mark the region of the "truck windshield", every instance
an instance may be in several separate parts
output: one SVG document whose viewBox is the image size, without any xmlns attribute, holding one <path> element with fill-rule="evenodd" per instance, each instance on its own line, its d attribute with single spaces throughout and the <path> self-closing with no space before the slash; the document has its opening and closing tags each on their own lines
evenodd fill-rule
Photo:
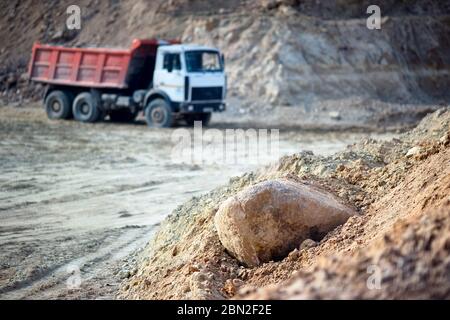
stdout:
<svg viewBox="0 0 450 320">
<path fill-rule="evenodd" d="M 187 72 L 209 72 L 222 71 L 222 65 L 219 53 L 215 51 L 189 51 L 185 53 Z"/>
</svg>

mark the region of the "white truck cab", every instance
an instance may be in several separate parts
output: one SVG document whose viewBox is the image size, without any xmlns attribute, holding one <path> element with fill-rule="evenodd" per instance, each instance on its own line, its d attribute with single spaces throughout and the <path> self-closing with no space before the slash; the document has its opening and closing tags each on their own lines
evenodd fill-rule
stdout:
<svg viewBox="0 0 450 320">
<path fill-rule="evenodd" d="M 195 45 L 177 44 L 175 45 L 165 45 L 158 48 L 153 79 L 153 83 L 152 94 L 163 93 L 166 102 L 170 102 L 172 111 L 190 123 L 197 120 L 208 124 L 212 112 L 220 112 L 225 110 L 226 84 L 227 80 L 224 70 L 224 59 L 219 50 L 213 48 Z M 161 107 L 154 107 L 149 105 L 145 116 L 151 117 L 147 121 L 161 121 L 166 117 Z M 163 101 L 159 101 L 160 106 Z"/>
</svg>

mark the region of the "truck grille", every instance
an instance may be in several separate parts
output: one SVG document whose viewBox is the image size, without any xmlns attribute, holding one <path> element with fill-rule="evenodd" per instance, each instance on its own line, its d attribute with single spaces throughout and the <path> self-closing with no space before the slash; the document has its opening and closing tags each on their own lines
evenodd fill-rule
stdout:
<svg viewBox="0 0 450 320">
<path fill-rule="evenodd" d="M 201 88 L 192 88 L 192 93 L 191 100 L 194 101 L 215 100 L 222 100 L 222 87 L 205 87 Z"/>
</svg>

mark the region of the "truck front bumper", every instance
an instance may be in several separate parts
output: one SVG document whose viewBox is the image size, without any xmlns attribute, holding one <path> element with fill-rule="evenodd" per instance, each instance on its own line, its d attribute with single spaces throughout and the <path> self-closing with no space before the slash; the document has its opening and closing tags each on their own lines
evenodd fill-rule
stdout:
<svg viewBox="0 0 450 320">
<path fill-rule="evenodd" d="M 222 112 L 226 110 L 226 105 L 227 104 L 222 101 L 203 101 L 199 102 L 186 102 L 180 103 L 173 109 L 177 109 L 179 112 L 184 113 L 205 113 L 218 112 Z"/>
</svg>

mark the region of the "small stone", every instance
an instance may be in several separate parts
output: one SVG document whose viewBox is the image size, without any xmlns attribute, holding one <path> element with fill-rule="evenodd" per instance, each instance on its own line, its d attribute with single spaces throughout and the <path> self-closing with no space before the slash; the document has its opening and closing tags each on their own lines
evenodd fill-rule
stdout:
<svg viewBox="0 0 450 320">
<path fill-rule="evenodd" d="M 280 5 L 278 1 L 274 0 L 263 0 L 261 4 L 263 8 L 267 10 L 271 10 L 275 9 Z"/>
<path fill-rule="evenodd" d="M 200 267 L 199 269 L 198 265 L 194 264 L 193 265 L 189 265 L 188 270 L 190 274 L 193 273 L 200 271 Z"/>
<path fill-rule="evenodd" d="M 450 134 L 448 133 L 446 134 L 439 139 L 439 142 L 443 145 L 448 145 L 450 141 Z"/>
<path fill-rule="evenodd" d="M 244 285 L 244 282 L 242 280 L 238 279 L 233 279 L 232 282 L 235 287 L 238 288 Z"/>
<path fill-rule="evenodd" d="M 245 280 L 247 278 L 248 274 L 247 270 L 243 268 L 241 269 L 239 269 L 238 273 L 238 277 Z"/>
<path fill-rule="evenodd" d="M 444 108 L 440 108 L 440 109 L 436 111 L 436 114 L 435 112 L 436 117 L 440 117 L 441 115 L 445 113 L 446 109 Z M 443 104 L 445 105 L 445 101 Z"/>
<path fill-rule="evenodd" d="M 51 40 L 55 41 L 61 39 L 63 36 L 63 31 L 61 30 L 56 31 L 53 35 L 52 34 Z"/>
<path fill-rule="evenodd" d="M 417 146 L 416 146 L 412 148 L 407 151 L 406 156 L 408 158 L 415 156 L 421 153 L 422 149 L 421 147 Z"/>
<path fill-rule="evenodd" d="M 333 112 L 329 112 L 329 117 L 334 120 L 341 120 L 341 116 L 339 112 L 335 111 L 331 111 Z"/>
<path fill-rule="evenodd" d="M 183 291 L 185 293 L 187 293 L 191 291 L 190 287 L 187 283 L 183 288 L 182 292 Z"/>
<path fill-rule="evenodd" d="M 227 279 L 224 286 L 224 291 L 228 294 L 232 296 L 234 296 L 239 288 L 243 286 L 244 284 L 244 282 L 242 280 L 238 279 Z"/>
<path fill-rule="evenodd" d="M 121 280 L 129 278 L 131 276 L 130 271 L 126 270 L 121 270 L 123 271 L 120 271 L 118 275 L 120 279 L 123 279 Z"/>
<path fill-rule="evenodd" d="M 297 249 L 295 249 L 289 253 L 288 257 L 292 260 L 297 260 L 299 257 L 299 250 Z"/>
<path fill-rule="evenodd" d="M 302 250 L 306 250 L 317 246 L 317 242 L 311 239 L 306 239 L 306 240 L 302 242 L 299 249 Z"/>
</svg>

